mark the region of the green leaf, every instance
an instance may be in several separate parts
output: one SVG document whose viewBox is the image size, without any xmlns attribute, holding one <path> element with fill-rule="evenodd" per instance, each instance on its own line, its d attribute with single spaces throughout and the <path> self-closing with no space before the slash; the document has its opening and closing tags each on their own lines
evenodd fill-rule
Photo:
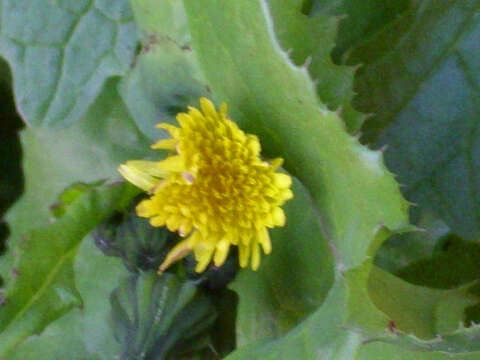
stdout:
<svg viewBox="0 0 480 360">
<path fill-rule="evenodd" d="M 163 132 L 155 129 L 155 125 L 160 122 L 167 122 L 174 123 L 176 114 L 187 109 L 188 105 L 195 103 L 200 97 L 206 95 L 208 89 L 196 64 L 195 56 L 190 47 L 190 38 L 182 4 L 180 0 L 167 1 L 139 0 L 132 0 L 132 6 L 137 24 L 142 38 L 142 53 L 137 57 L 134 68 L 124 77 L 119 87 L 119 91 L 139 129 L 150 139 L 155 140 L 165 136 Z"/>
<path fill-rule="evenodd" d="M 378 247 L 392 231 L 407 229 L 406 205 L 392 176 L 383 166 L 381 153 L 367 150 L 346 134 L 338 115 L 328 111 L 316 98 L 311 81 L 305 70 L 294 66 L 276 42 L 268 8 L 264 1 L 225 2 L 220 0 L 200 4 L 192 0 L 184 0 L 195 50 L 201 67 L 218 100 L 224 100 L 229 104 L 232 117 L 243 128 L 260 136 L 267 154 L 286 157 L 286 168 L 300 180 L 310 193 L 318 210 L 318 218 L 327 237 L 335 248 L 337 279 L 322 307 L 279 340 L 250 347 L 233 354 L 232 358 L 252 357 L 253 352 L 257 358 L 315 358 L 322 350 L 343 359 L 352 357 L 358 344 L 373 337 L 386 339 L 417 348 L 457 352 L 477 350 L 475 346 L 462 347 L 460 338 L 467 339 L 469 331 L 476 335 L 476 327 L 445 334 L 444 341 L 422 340 L 399 332 L 392 332 L 389 314 L 393 311 L 382 305 L 388 302 L 389 294 L 369 294 L 367 286 L 370 274 L 370 262 Z M 455 297 L 456 307 L 441 307 L 448 311 L 433 332 L 425 336 L 429 338 L 440 331 L 451 331 L 453 321 L 464 317 L 463 311 L 473 300 L 461 302 Z M 341 336 L 337 330 L 326 331 L 326 328 L 337 328 L 344 324 L 363 333 L 346 332 Z M 404 283 L 404 294 L 415 294 L 415 286 Z M 405 295 L 398 305 L 401 310 L 412 300 Z M 435 293 L 426 291 L 429 301 L 435 301 Z M 420 331 L 409 325 L 401 325 L 407 331 Z M 283 266 L 291 270 L 296 268 L 287 262 Z M 452 347 L 452 339 L 457 336 L 459 341 Z M 234 34 L 252 34 L 247 37 L 239 37 Z M 402 294 L 402 286 L 395 289 Z M 460 296 L 467 296 L 460 289 Z M 333 304 L 338 307 L 330 311 Z"/>
<path fill-rule="evenodd" d="M 116 169 L 120 163 L 149 153 L 149 141 L 141 135 L 128 114 L 116 90 L 118 81 L 109 81 L 95 103 L 81 120 L 66 129 L 26 129 L 21 134 L 23 154 L 23 169 L 25 177 L 25 192 L 6 215 L 11 232 L 7 245 L 12 250 L 26 231 L 47 225 L 52 217 L 49 208 L 56 200 L 59 193 L 74 182 L 92 182 L 102 179 L 116 179 L 120 177 Z M 11 269 L 13 251 L 8 251 L 0 260 L 0 272 L 8 283 L 10 277 L 7 272 Z"/>
<path fill-rule="evenodd" d="M 382 31 L 396 20 L 403 13 L 408 10 L 412 2 L 411 0 L 364 0 L 360 2 L 353 0 L 312 0 L 312 5 L 310 11 L 310 16 L 327 15 L 335 15 L 343 18 L 339 25 L 338 33 L 334 50 L 332 56 L 337 63 L 340 62 L 343 55 L 348 55 L 349 51 Z"/>
<path fill-rule="evenodd" d="M 340 325 L 344 320 L 344 306 L 347 294 L 344 284 L 337 279 L 323 304 L 318 310 L 280 340 L 254 344 L 239 349 L 226 358 L 230 360 L 257 359 L 268 360 L 315 359 L 326 359 L 333 360 L 354 359 L 354 355 L 362 340 L 360 334 L 342 329 Z"/>
<path fill-rule="evenodd" d="M 380 339 L 376 338 L 366 338 L 358 331 L 350 331 L 341 325 L 352 321 L 351 316 L 366 317 L 363 326 L 368 322 L 372 324 L 379 319 L 378 309 L 371 306 L 364 306 L 372 299 L 383 313 L 408 323 L 397 323 L 393 321 L 385 334 L 383 339 L 403 346 L 390 346 L 405 355 L 404 359 L 422 359 L 422 353 L 405 350 L 405 348 L 420 350 L 434 350 L 446 352 L 457 352 L 478 351 L 477 339 L 479 335 L 480 328 L 476 327 L 465 329 L 461 328 L 437 339 L 431 340 L 422 340 L 415 336 L 402 334 L 397 325 L 413 331 L 416 326 L 437 327 L 442 330 L 450 330 L 459 324 L 455 321 L 464 314 L 461 310 L 476 298 L 466 294 L 466 289 L 450 291 L 433 290 L 409 284 L 379 269 L 374 268 L 369 283 L 369 292 L 364 287 L 361 277 L 356 276 L 355 272 L 368 275 L 369 271 L 358 270 L 347 273 L 347 284 L 338 276 L 324 303 L 314 313 L 292 330 L 278 340 L 253 343 L 238 350 L 228 357 L 228 360 L 246 359 L 313 359 L 322 358 L 334 360 L 357 359 L 357 353 L 362 351 L 363 345 Z M 383 359 L 383 353 L 371 351 L 377 356 L 370 358 Z M 456 317 L 451 317 L 451 306 L 457 307 Z M 425 359 L 437 359 L 426 354 Z M 394 357 L 384 357 L 389 360 Z"/>
<path fill-rule="evenodd" d="M 110 294 L 127 274 L 125 267 L 118 259 L 105 257 L 95 245 L 93 239 L 89 236 L 82 241 L 74 260 L 75 284 L 82 298 L 82 307 L 73 309 L 48 326 L 41 334 L 31 336 L 18 346 L 14 353 L 9 354 L 9 360 L 31 360 L 34 353 L 34 358 L 38 360 L 67 359 L 72 357 L 83 360 L 110 360 L 121 354 L 121 348 L 114 338 L 109 325 L 111 307 L 109 299 Z"/>
<path fill-rule="evenodd" d="M 360 46 L 353 52 L 349 61 L 365 63 L 356 81 L 360 110 L 377 113 L 365 126 L 365 140 L 374 141 L 376 146 L 389 145 L 385 156 L 387 164 L 397 175 L 399 182 L 405 185 L 403 190 L 406 197 L 420 206 L 412 210 L 412 221 L 416 223 L 427 217 L 433 218 L 447 226 L 450 232 L 466 240 L 477 241 L 480 237 L 480 198 L 479 127 L 480 51 L 477 41 L 480 35 L 480 28 L 478 19 L 480 2 L 476 0 L 461 1 L 447 0 L 436 1 L 422 0 L 388 29 Z"/>
<path fill-rule="evenodd" d="M 2 21 L 0 33 L 0 54 L 7 59 L 12 69 L 16 102 L 25 123 L 37 126 L 48 126 L 68 124 L 79 119 L 98 96 L 107 78 L 124 74 L 129 67 L 134 55 L 137 37 L 128 0 L 111 1 L 107 0 L 61 0 L 52 2 L 48 0 L 4 0 L 2 4 Z"/>
<path fill-rule="evenodd" d="M 135 21 L 143 43 L 146 45 L 153 40 L 160 37 L 168 38 L 181 47 L 189 47 L 191 39 L 185 12 L 182 1 L 176 0 L 171 0 L 163 2 L 159 2 L 155 0 L 131 0 L 131 6 L 135 17 Z"/>
<path fill-rule="evenodd" d="M 154 126 L 160 122 L 167 122 L 174 123 L 176 114 L 186 110 L 188 105 L 195 103 L 200 97 L 206 93 L 206 87 L 197 79 L 196 70 L 192 66 L 193 59 L 191 50 L 180 47 L 169 38 L 158 37 L 149 47 L 138 56 L 135 66 L 129 74 L 124 77 L 119 87 L 119 91 L 139 129 L 153 141 L 166 136 Z"/>
<path fill-rule="evenodd" d="M 355 71 L 354 67 L 340 66 L 336 65 L 332 62 L 331 53 L 337 33 L 338 18 L 329 15 L 317 14 L 312 17 L 302 14 L 302 2 L 294 2 L 287 0 L 269 0 L 268 4 L 270 8 L 277 38 L 283 49 L 288 51 L 290 57 L 297 66 L 305 65 L 315 83 L 315 87 L 322 102 L 326 104 L 330 109 L 335 110 L 341 108 L 342 116 L 350 132 L 355 134 L 360 128 L 365 116 L 354 110 L 350 102 L 353 97 L 353 76 Z"/>
<path fill-rule="evenodd" d="M 459 238 L 449 237 L 442 242 L 440 249 L 437 249 L 432 255 L 410 263 L 408 265 L 397 270 L 397 275 L 403 279 L 411 283 L 436 288 L 442 288 L 446 289 L 455 287 L 480 279 L 480 265 L 477 260 L 480 256 L 480 244 L 476 243 L 467 242 Z"/>
<path fill-rule="evenodd" d="M 479 298 L 469 293 L 471 285 L 451 290 L 439 290 L 410 284 L 378 268 L 373 268 L 368 283 L 369 294 L 373 302 L 379 309 L 390 317 L 394 323 L 396 328 L 405 333 L 412 333 L 419 338 L 428 339 L 434 338 L 439 334 L 446 334 L 456 331 L 465 318 L 464 312 L 465 308 L 478 302 Z"/>
<path fill-rule="evenodd" d="M 74 306 L 78 306 L 82 303 L 73 279 L 73 260 L 81 240 L 97 225 L 107 216 L 115 210 L 126 206 L 131 199 L 137 194 L 138 190 L 129 185 L 107 186 L 100 190 L 93 190 L 84 194 L 71 204 L 65 215 L 48 227 L 32 230 L 24 236 L 16 249 L 16 259 L 14 265 L 16 276 L 10 284 L 5 294 L 5 302 L 0 311 L 0 355 L 5 355 L 26 338 L 31 335 L 41 332 L 49 323 L 55 320 Z"/>
<path fill-rule="evenodd" d="M 70 204 L 84 193 L 101 185 L 106 181 L 100 180 L 92 183 L 88 183 L 78 182 L 73 184 L 64 190 L 58 197 L 58 201 L 53 204 L 50 208 L 54 217 L 58 219 L 63 216 L 66 212 Z"/>
<path fill-rule="evenodd" d="M 198 340 L 202 337 L 214 321 L 216 316 L 214 308 L 206 296 L 198 291 L 194 282 L 188 281 L 181 281 L 177 276 L 166 273 L 158 276 L 155 271 L 134 275 L 124 280 L 111 296 L 113 327 L 116 339 L 122 344 L 124 358 L 136 358 L 141 357 L 162 359 L 169 357 L 173 354 L 190 353 L 196 350 Z"/>
<path fill-rule="evenodd" d="M 232 117 L 243 129 L 261 136 L 263 148 L 267 155 L 285 157 L 285 168 L 300 180 L 311 194 L 320 216 L 339 253 L 343 267 L 347 269 L 362 264 L 369 255 L 373 255 L 379 244 L 374 243 L 375 232 L 383 226 L 399 230 L 407 225 L 406 210 L 408 206 L 392 176 L 383 165 L 381 152 L 370 151 L 347 134 L 343 123 L 336 113 L 328 111 L 318 100 L 311 81 L 306 71 L 294 66 L 279 47 L 272 35 L 273 29 L 265 1 L 248 0 L 234 3 L 223 0 L 212 1 L 206 4 L 185 0 L 194 49 L 205 75 L 218 99 L 227 102 Z M 239 37 L 234 34 L 251 33 L 252 36 Z"/>
<path fill-rule="evenodd" d="M 474 325 L 465 329 L 463 323 L 467 320 L 466 310 L 474 304 L 478 303 L 479 297 L 474 294 L 475 282 L 466 286 L 449 290 L 439 290 L 410 284 L 395 276 L 376 267 L 372 267 L 368 265 L 351 270 L 345 274 L 349 292 L 346 315 L 346 323 L 348 327 L 364 333 L 364 342 L 380 340 L 390 342 L 406 348 L 417 350 L 443 351 L 453 353 L 479 351 L 478 343 L 467 340 L 477 338 L 480 334 L 480 327 Z"/>
<path fill-rule="evenodd" d="M 396 274 L 402 268 L 413 262 L 433 256 L 437 249 L 451 237 L 455 237 L 455 235 L 450 233 L 449 227 L 442 221 L 432 214 L 424 213 L 421 218 L 417 221 L 418 231 L 407 234 L 394 235 L 384 243 L 377 253 L 375 259 L 375 263 L 382 268 Z M 413 214 L 415 211 L 413 210 L 409 213 Z"/>
</svg>

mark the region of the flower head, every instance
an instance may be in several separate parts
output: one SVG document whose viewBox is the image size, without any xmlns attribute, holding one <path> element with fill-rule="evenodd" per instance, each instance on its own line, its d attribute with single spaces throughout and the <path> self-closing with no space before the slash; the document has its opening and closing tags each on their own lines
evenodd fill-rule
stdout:
<svg viewBox="0 0 480 360">
<path fill-rule="evenodd" d="M 163 271 L 174 262 L 193 251 L 197 261 L 196 272 L 203 272 L 213 258 L 215 266 L 221 266 L 225 261 L 231 246 L 238 246 L 240 267 L 246 267 L 249 262 L 255 271 L 260 265 L 260 248 L 268 255 L 272 248 L 267 228 L 285 225 L 285 215 L 281 207 L 285 201 L 293 197 L 290 176 L 276 171 L 282 163 L 282 159 L 266 161 L 260 157 L 261 148 L 258 138 L 254 135 L 244 133 L 227 115 L 227 106 L 223 104 L 218 112 L 207 98 L 200 98 L 200 110 L 190 106 L 187 113 L 179 113 L 176 118 L 180 126 L 162 123 L 156 126 L 168 131 L 172 138 L 157 141 L 151 148 L 170 150 L 174 153 L 162 161 L 130 161 L 120 166 L 119 171 L 127 180 L 149 192 L 151 197 L 140 202 L 136 209 L 138 216 L 149 218 L 152 226 L 165 226 L 171 231 L 177 231 L 184 239 L 172 249 L 158 270 Z"/>
</svg>

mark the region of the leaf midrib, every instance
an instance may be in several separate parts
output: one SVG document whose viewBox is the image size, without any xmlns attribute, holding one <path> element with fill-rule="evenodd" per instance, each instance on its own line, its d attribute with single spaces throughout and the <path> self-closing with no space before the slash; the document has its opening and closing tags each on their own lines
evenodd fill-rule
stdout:
<svg viewBox="0 0 480 360">
<path fill-rule="evenodd" d="M 66 261 L 74 256 L 79 247 L 81 242 L 80 242 L 74 246 L 60 257 L 59 260 L 46 277 L 44 282 L 38 289 L 30 299 L 12 319 L 8 323 L 0 335 L 8 332 L 8 331 L 15 323 L 20 318 L 28 311 L 43 294 L 46 290 L 53 282 L 53 281 Z M 0 353 L 6 354 L 14 348 L 29 335 L 24 336 L 20 337 L 6 349 L 0 350 Z M 7 299 L 8 302 L 8 296 Z"/>
<path fill-rule="evenodd" d="M 454 53 L 458 42 L 461 38 L 465 31 L 472 22 L 476 14 L 473 10 L 468 16 L 460 27 L 449 45 L 444 48 L 444 49 L 429 67 L 425 73 L 415 82 L 415 87 L 407 97 L 395 108 L 389 113 L 383 115 L 382 117 L 388 121 L 379 129 L 375 132 L 374 137 L 369 140 L 374 143 L 389 127 L 398 115 L 415 97 L 420 89 L 422 84 L 430 78 L 437 71 L 439 67 L 448 56 Z M 369 65 L 374 67 L 383 62 L 401 49 L 400 47 L 407 37 L 411 35 L 411 31 L 414 23 L 405 34 L 400 38 L 395 46 Z M 454 2 L 447 7 L 446 11 L 456 4 L 458 2 Z M 424 0 L 419 7 L 425 4 L 425 0 Z"/>
</svg>

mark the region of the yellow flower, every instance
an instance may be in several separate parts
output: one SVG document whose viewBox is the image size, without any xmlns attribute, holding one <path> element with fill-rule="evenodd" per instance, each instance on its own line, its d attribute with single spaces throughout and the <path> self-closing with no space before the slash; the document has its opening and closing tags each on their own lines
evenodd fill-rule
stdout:
<svg viewBox="0 0 480 360">
<path fill-rule="evenodd" d="M 139 216 L 149 218 L 152 226 L 165 226 L 171 231 L 177 231 L 184 239 L 173 248 L 159 268 L 160 273 L 193 250 L 197 262 L 196 271 L 203 272 L 213 258 L 214 265 L 220 266 L 225 262 L 231 245 L 238 246 L 240 267 L 246 267 L 250 261 L 252 269 L 258 269 L 260 262 L 260 246 L 265 254 L 270 254 L 272 246 L 267 228 L 285 225 L 285 215 L 281 207 L 285 201 L 293 197 L 290 176 L 276 171 L 283 161 L 279 158 L 268 162 L 260 158 L 261 147 L 256 135 L 246 134 L 228 118 L 226 105 L 222 104 L 219 112 L 207 98 L 200 98 L 201 111 L 193 107 L 189 107 L 188 113 L 179 113 L 176 118 L 180 127 L 162 123 L 156 127 L 169 131 L 171 138 L 158 141 L 151 148 L 175 151 L 172 155 L 161 161 L 129 161 L 119 167 L 120 173 L 129 181 L 150 193 L 151 197 L 138 203 L 136 211 Z"/>
</svg>

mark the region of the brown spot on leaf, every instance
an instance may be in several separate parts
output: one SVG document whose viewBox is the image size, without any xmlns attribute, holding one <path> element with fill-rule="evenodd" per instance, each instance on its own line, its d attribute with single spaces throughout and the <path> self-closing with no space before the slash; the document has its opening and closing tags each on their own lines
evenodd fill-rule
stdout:
<svg viewBox="0 0 480 360">
<path fill-rule="evenodd" d="M 390 320 L 389 323 L 389 328 L 390 332 L 397 334 L 395 333 L 397 333 L 397 329 L 396 324 L 393 320 Z"/>
</svg>

